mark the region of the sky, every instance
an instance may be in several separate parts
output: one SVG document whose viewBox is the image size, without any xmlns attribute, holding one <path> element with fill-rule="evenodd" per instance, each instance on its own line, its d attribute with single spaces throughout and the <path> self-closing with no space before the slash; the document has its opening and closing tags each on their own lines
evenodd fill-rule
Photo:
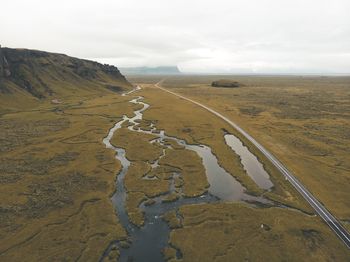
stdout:
<svg viewBox="0 0 350 262">
<path fill-rule="evenodd" d="M 177 65 L 181 71 L 191 73 L 280 74 L 286 73 L 297 74 L 321 73 L 328 74 L 341 73 L 350 74 L 350 0 L 187 0 L 97 0 L 39 0 L 0 0 L 1 7 L 0 24 L 0 45 L 14 48 L 28 48 L 68 54 L 72 56 L 89 59 L 122 67 L 145 66 L 162 66 Z"/>
</svg>

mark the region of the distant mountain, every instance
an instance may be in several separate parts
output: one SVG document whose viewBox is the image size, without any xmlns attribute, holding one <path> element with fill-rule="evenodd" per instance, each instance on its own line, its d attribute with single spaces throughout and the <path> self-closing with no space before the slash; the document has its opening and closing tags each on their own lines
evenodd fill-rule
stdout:
<svg viewBox="0 0 350 262">
<path fill-rule="evenodd" d="M 121 67 L 120 70 L 123 74 L 128 75 L 145 75 L 143 74 L 150 75 L 162 75 L 177 74 L 181 74 L 181 72 L 178 68 L 177 66 L 161 66 L 157 67 Z"/>
<path fill-rule="evenodd" d="M 75 58 L 62 54 L 51 53 L 37 50 L 2 48 L 0 47 L 0 96 L 10 95 L 29 96 L 39 99 L 43 99 L 55 95 L 71 95 L 75 94 L 79 95 L 79 92 L 87 92 L 121 91 L 124 89 L 130 89 L 132 86 L 120 72 L 117 67 L 102 64 L 92 61 Z"/>
</svg>

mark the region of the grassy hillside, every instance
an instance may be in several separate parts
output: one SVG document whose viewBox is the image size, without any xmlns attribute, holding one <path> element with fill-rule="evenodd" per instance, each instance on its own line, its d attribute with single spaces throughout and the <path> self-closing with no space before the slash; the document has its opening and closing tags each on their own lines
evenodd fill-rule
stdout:
<svg viewBox="0 0 350 262">
<path fill-rule="evenodd" d="M 27 109 L 39 104 L 39 100 L 53 100 L 57 103 L 61 99 L 75 95 L 80 95 L 94 94 L 107 91 L 120 92 L 125 89 L 131 88 L 131 85 L 119 71 L 116 67 L 95 62 L 71 57 L 63 54 L 57 54 L 34 50 L 20 49 L 0 48 L 0 111 L 15 109 Z"/>
</svg>

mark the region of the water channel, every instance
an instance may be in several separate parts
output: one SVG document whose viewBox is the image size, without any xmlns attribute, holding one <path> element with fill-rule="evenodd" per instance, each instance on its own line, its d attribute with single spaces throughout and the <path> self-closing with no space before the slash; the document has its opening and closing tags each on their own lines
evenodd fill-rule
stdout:
<svg viewBox="0 0 350 262">
<path fill-rule="evenodd" d="M 113 241 L 107 248 L 101 257 L 101 261 L 108 257 L 112 250 L 119 249 L 120 253 L 118 261 L 164 261 L 162 251 L 165 247 L 169 246 L 168 242 L 170 229 L 166 221 L 162 219 L 162 215 L 169 211 L 173 210 L 177 212 L 179 207 L 185 205 L 216 202 L 219 201 L 243 201 L 251 203 L 257 203 L 268 205 L 272 204 L 270 201 L 262 197 L 253 196 L 246 193 L 245 188 L 231 175 L 223 168 L 219 165 L 216 157 L 212 152 L 211 148 L 206 145 L 195 145 L 189 144 L 184 140 L 166 135 L 165 130 L 158 130 L 152 123 L 150 131 L 142 130 L 138 125 L 143 116 L 143 112 L 150 106 L 143 102 L 143 97 L 139 96 L 129 101 L 132 103 L 137 104 L 142 106 L 142 108 L 134 111 L 134 116 L 129 118 L 125 116 L 110 129 L 108 135 L 102 140 L 106 147 L 115 151 L 117 159 L 121 162 L 122 168 L 117 176 L 116 183 L 116 191 L 112 197 L 112 201 L 114 205 L 120 222 L 127 232 L 129 237 L 127 243 L 118 241 Z M 142 227 L 138 227 L 130 222 L 125 208 L 127 195 L 127 191 L 124 185 L 124 180 L 131 162 L 126 157 L 124 149 L 113 146 L 110 142 L 115 132 L 126 124 L 131 131 L 151 134 L 157 137 L 149 143 L 158 143 L 164 147 L 172 148 L 170 144 L 165 142 L 171 140 L 189 150 L 196 152 L 202 160 L 206 173 L 207 179 L 210 185 L 207 192 L 200 196 L 194 197 L 183 197 L 179 191 L 180 189 L 175 187 L 175 178 L 182 178 L 180 173 L 174 172 L 169 182 L 169 195 L 175 192 L 180 193 L 180 197 L 171 202 L 165 201 L 166 195 L 163 195 L 152 198 L 153 205 L 148 205 L 142 202 L 139 207 L 145 213 L 145 222 Z M 268 175 L 259 161 L 242 143 L 239 139 L 230 134 L 225 134 L 225 142 L 240 156 L 242 164 L 250 177 L 263 189 L 268 189 L 273 186 Z M 165 155 L 165 150 L 158 160 L 151 164 L 152 168 L 157 168 L 159 159 Z M 177 259 L 182 257 L 181 251 L 174 247 L 177 251 Z M 131 95 L 131 92 L 123 95 Z M 180 214 L 178 219 L 182 220 Z M 140 90 L 137 87 L 134 91 Z M 145 177 L 145 179 L 155 179 L 149 178 Z"/>
</svg>

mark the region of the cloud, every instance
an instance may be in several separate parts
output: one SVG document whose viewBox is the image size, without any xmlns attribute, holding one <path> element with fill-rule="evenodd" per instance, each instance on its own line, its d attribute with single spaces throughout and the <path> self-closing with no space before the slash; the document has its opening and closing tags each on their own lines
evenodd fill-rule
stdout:
<svg viewBox="0 0 350 262">
<path fill-rule="evenodd" d="M 150 66 L 178 64 L 183 71 L 194 72 L 274 73 L 288 72 L 295 73 L 322 72 L 329 73 L 350 73 L 350 17 L 347 12 L 350 8 L 350 0 L 284 0 L 220 0 L 212 1 L 182 0 L 172 1 L 150 0 L 146 1 L 138 0 L 120 1 L 111 0 L 39 1 L 12 0 L 2 3 L 2 14 L 0 18 L 0 45 L 12 47 L 24 47 L 64 53 L 71 55 L 115 64 L 119 66 Z"/>
</svg>

